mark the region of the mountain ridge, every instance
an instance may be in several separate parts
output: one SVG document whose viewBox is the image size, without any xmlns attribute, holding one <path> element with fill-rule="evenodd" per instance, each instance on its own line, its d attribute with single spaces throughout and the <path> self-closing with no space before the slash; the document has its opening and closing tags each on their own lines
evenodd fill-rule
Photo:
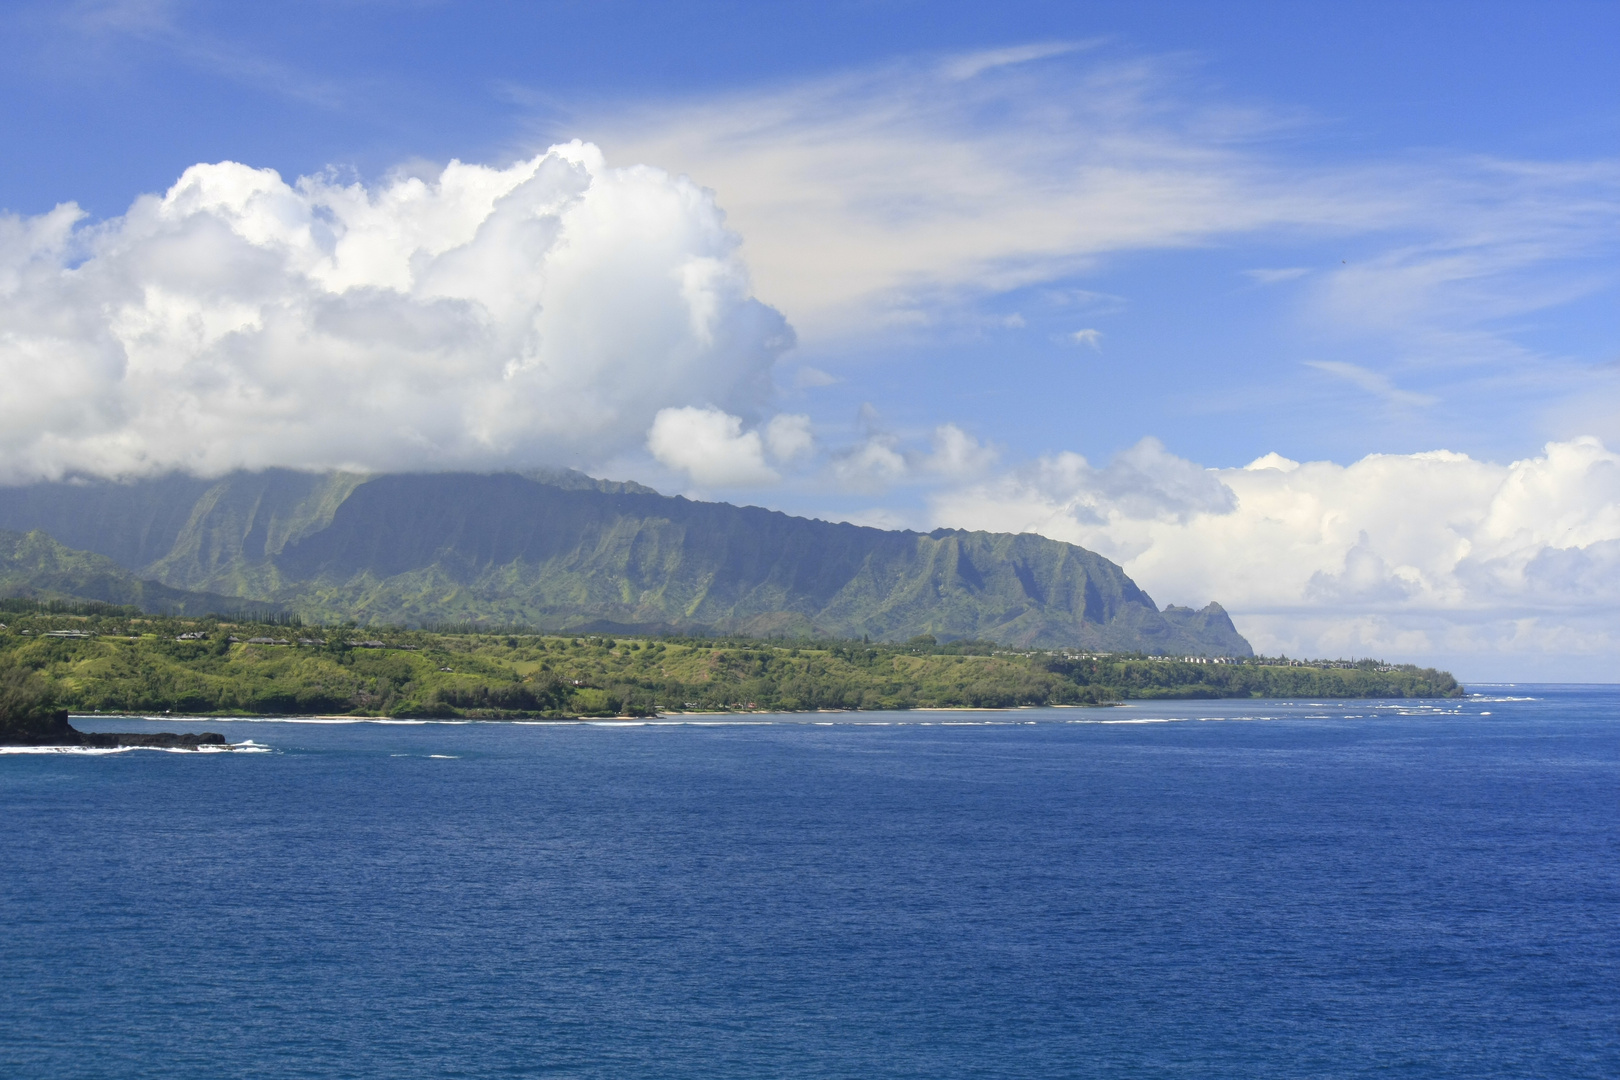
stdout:
<svg viewBox="0 0 1620 1080">
<path fill-rule="evenodd" d="M 0 490 L 0 529 L 44 532 L 62 544 L 111 559 L 131 574 L 170 589 L 276 606 L 312 619 L 421 625 L 448 622 L 737 633 L 789 636 L 822 635 L 900 640 L 926 633 L 945 639 L 976 637 L 1012 645 L 1208 655 L 1252 655 L 1221 607 L 1160 609 L 1119 567 L 1095 552 L 1035 535 L 944 529 L 921 533 L 799 518 L 768 509 L 701 502 L 573 472 L 384 474 L 306 473 L 274 469 L 207 479 L 176 475 L 132 482 L 57 482 Z"/>
</svg>

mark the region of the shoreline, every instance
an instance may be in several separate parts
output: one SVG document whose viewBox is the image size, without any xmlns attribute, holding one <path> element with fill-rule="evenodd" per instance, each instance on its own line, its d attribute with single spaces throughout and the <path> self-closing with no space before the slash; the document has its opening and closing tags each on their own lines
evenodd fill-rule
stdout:
<svg viewBox="0 0 1620 1080">
<path fill-rule="evenodd" d="M 664 711 L 649 715 L 490 717 L 464 716 L 424 716 L 342 713 L 293 714 L 289 713 L 165 713 L 161 715 L 137 712 L 70 713 L 70 719 L 87 721 L 130 720 L 155 723 L 212 721 L 229 722 L 299 721 L 429 723 L 461 724 L 474 723 L 557 723 L 561 724 L 623 721 L 627 722 L 686 717 L 715 717 L 844 715 L 884 712 L 935 713 L 1014 712 L 1047 709 L 1106 709 L 1126 707 L 1129 701 L 1079 704 L 1021 705 L 1004 707 L 958 706 L 923 706 L 907 708 L 860 709 L 692 710 Z M 1257 699 L 1214 699 L 1191 698 L 1162 700 L 1261 700 Z"/>
<path fill-rule="evenodd" d="M 1304 702 L 1345 705 L 1358 702 L 1400 702 L 1434 704 L 1467 700 L 1454 697 L 1334 697 L 1313 695 L 1269 698 L 1226 697 L 1149 698 L 1091 704 L 1024 705 L 1004 707 L 953 706 L 871 709 L 750 710 L 746 711 L 708 710 L 670 711 L 647 715 L 535 717 L 462 717 L 365 714 L 214 713 L 200 714 L 167 713 L 160 715 L 135 712 L 109 713 L 72 713 L 70 719 L 84 721 L 128 721 L 152 723 L 197 723 L 209 721 L 228 723 L 320 723 L 333 724 L 370 723 L 382 725 L 431 725 L 511 724 L 515 725 L 642 724 L 664 720 L 773 717 L 853 716 L 884 713 L 913 714 L 1014 713 L 1048 710 L 1108 710 L 1170 703 L 1205 704 L 1245 702 L 1290 704 Z"/>
<path fill-rule="evenodd" d="M 1041 710 L 1139 707 L 1180 703 L 1274 705 L 1282 707 L 1330 708 L 1377 702 L 1383 707 L 1461 704 L 1458 699 L 1281 697 L 1261 699 L 1163 699 L 1088 705 L 1029 705 L 1004 708 L 970 707 L 938 707 L 903 709 L 847 709 L 665 712 L 649 716 L 518 718 L 400 717 L 345 714 L 205 714 L 67 713 L 60 727 L 38 732 L 38 740 L 11 738 L 0 742 L 0 753 L 12 754 L 39 751 L 110 753 L 134 749 L 153 749 L 174 752 L 264 750 L 251 739 L 233 743 L 217 732 L 88 732 L 74 727 L 65 720 L 159 724 L 215 722 L 403 726 L 463 726 L 481 724 L 524 726 L 569 725 L 634 727 L 647 725 L 692 723 L 711 726 L 729 721 L 744 725 L 758 722 L 817 723 L 812 717 L 914 716 L 926 726 L 930 722 L 921 718 L 973 713 L 1024 714 Z M 1159 722 L 1154 719 L 1069 721 L 1114 724 Z M 1216 719 L 1220 716 L 1188 716 L 1171 719 Z M 893 719 L 873 722 L 884 724 L 917 722 Z"/>
</svg>

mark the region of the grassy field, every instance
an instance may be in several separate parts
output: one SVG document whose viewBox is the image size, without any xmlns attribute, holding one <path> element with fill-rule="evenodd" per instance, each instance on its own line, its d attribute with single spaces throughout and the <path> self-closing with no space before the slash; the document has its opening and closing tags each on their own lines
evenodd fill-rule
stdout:
<svg viewBox="0 0 1620 1080">
<path fill-rule="evenodd" d="M 682 711 L 776 711 L 1100 704 L 1136 698 L 1284 697 L 1439 697 L 1462 693 L 1444 672 L 1363 661 L 1353 666 L 1270 660 L 1202 663 L 1129 656 L 1081 656 L 1072 652 L 1012 651 L 985 643 L 938 644 L 927 638 L 902 645 L 839 641 L 579 637 L 545 634 L 362 629 L 154 617 L 123 609 L 89 606 L 67 611 L 10 600 L 0 612 L 0 666 L 27 668 L 43 675 L 59 705 L 73 711 L 197 714 L 342 714 L 409 717 L 515 718 L 638 715 Z"/>
</svg>

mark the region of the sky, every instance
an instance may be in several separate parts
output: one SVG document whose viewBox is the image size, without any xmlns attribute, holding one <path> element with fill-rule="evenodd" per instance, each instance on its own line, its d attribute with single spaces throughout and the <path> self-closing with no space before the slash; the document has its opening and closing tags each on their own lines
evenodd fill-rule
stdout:
<svg viewBox="0 0 1620 1080">
<path fill-rule="evenodd" d="M 1556 3 L 443 3 L 372 0 L 246 5 L 149 1 L 0 5 L 0 482 L 277 466 L 377 470 L 568 466 L 677 493 L 887 527 L 1036 531 L 1115 558 L 1160 604 L 1221 602 L 1258 650 L 1308 656 L 1377 656 L 1445 665 L 1469 680 L 1613 680 L 1620 656 L 1620 186 L 1620 4 Z"/>
</svg>

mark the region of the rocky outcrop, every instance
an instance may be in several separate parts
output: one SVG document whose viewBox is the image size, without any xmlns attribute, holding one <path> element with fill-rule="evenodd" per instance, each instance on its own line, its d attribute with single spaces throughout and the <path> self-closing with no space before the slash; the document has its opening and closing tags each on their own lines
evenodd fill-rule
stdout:
<svg viewBox="0 0 1620 1080">
<path fill-rule="evenodd" d="M 224 736 L 216 733 L 133 733 L 81 732 L 70 724 L 65 709 L 23 722 L 0 723 L 0 746 L 78 746 L 101 749 L 136 747 L 171 749 L 198 749 L 204 746 L 227 746 Z"/>
<path fill-rule="evenodd" d="M 78 733 L 83 746 L 94 748 L 114 748 L 135 747 L 196 750 L 204 746 L 214 746 L 223 747 L 228 745 L 221 734 L 204 732 L 179 734 L 171 733 Z"/>
<path fill-rule="evenodd" d="M 67 710 L 50 710 L 48 701 L 36 705 L 30 701 L 14 702 L 0 699 L 0 746 L 35 746 L 80 745 L 81 734 L 69 724 Z M 0 673 L 0 682 L 4 675 L 9 673 Z"/>
</svg>

